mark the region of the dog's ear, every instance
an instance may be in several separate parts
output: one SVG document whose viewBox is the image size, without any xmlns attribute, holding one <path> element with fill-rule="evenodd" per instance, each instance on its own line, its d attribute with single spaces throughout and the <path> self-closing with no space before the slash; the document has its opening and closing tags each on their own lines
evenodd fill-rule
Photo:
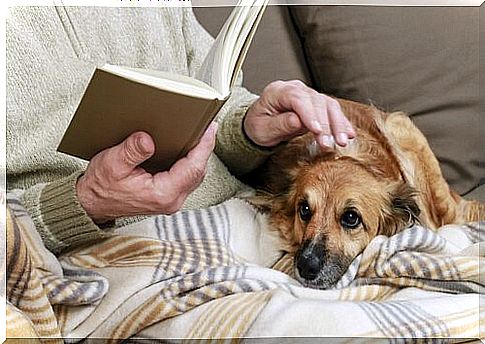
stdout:
<svg viewBox="0 0 485 344">
<path fill-rule="evenodd" d="M 390 236 L 414 224 L 419 222 L 420 209 L 416 201 L 416 190 L 403 181 L 391 187 L 391 191 L 389 193 L 389 197 L 388 208 L 385 212 L 383 220 L 381 223 L 380 234 Z"/>
<path fill-rule="evenodd" d="M 273 204 L 275 200 L 275 196 L 272 194 L 263 190 L 257 190 L 256 193 L 244 198 L 247 201 L 259 211 L 263 213 L 270 213 L 272 208 L 273 208 Z"/>
<path fill-rule="evenodd" d="M 287 190 L 286 192 L 278 194 L 274 194 L 264 191 L 258 190 L 254 196 L 246 198 L 246 200 L 260 211 L 269 215 L 271 228 L 279 231 L 284 240 L 287 245 L 286 249 L 290 252 L 294 251 L 296 249 L 294 237 L 295 237 L 294 229 L 293 225 L 294 221 L 295 212 L 293 204 L 293 194 L 292 190 Z"/>
<path fill-rule="evenodd" d="M 278 194 L 273 194 L 269 192 L 262 190 L 257 190 L 255 194 L 245 198 L 250 204 L 256 208 L 261 212 L 266 213 L 272 213 L 272 217 L 282 216 L 286 218 L 292 217 L 294 214 L 293 206 L 292 208 L 291 203 L 289 192 L 282 193 Z"/>
</svg>

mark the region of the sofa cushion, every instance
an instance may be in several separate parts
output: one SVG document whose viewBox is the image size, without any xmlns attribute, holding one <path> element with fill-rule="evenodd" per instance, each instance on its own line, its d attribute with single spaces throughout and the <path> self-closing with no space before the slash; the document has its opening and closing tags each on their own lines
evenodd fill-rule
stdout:
<svg viewBox="0 0 485 344">
<path fill-rule="evenodd" d="M 302 40 L 314 85 L 319 90 L 336 96 L 373 104 L 387 111 L 402 110 L 412 115 L 415 122 L 429 140 L 431 147 L 440 161 L 445 178 L 458 192 L 463 194 L 476 186 L 484 175 L 484 150 L 479 141 L 479 45 L 478 38 L 479 20 L 477 7 L 377 7 L 355 6 L 295 6 L 290 10 Z"/>
<path fill-rule="evenodd" d="M 282 80 L 299 79 L 310 85 L 310 79 L 299 40 L 291 22 L 287 6 L 268 6 L 263 16 L 250 47 L 243 66 L 244 80 L 244 86 L 253 92 L 260 93 L 267 84 L 275 80 L 282 79 Z M 192 9 L 199 21 L 211 35 L 216 36 L 231 11 L 233 7 L 201 7 Z"/>
</svg>

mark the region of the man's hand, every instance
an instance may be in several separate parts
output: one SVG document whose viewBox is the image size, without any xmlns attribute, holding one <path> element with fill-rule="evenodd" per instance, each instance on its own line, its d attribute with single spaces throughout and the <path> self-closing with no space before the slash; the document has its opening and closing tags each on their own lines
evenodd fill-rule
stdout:
<svg viewBox="0 0 485 344">
<path fill-rule="evenodd" d="M 197 146 L 192 149 L 186 156 L 175 163 L 170 170 L 152 175 L 138 166 L 154 154 L 155 147 L 152 139 L 146 132 L 135 132 L 120 144 L 99 153 L 91 160 L 83 176 L 79 178 L 76 186 L 78 198 L 82 206 L 90 217 L 97 223 L 102 223 L 123 216 L 159 214 L 169 214 L 178 211 L 187 197 L 202 181 L 205 175 L 209 157 L 214 148 L 217 126 L 214 122 L 208 129 Z"/>
<path fill-rule="evenodd" d="M 244 129 L 249 138 L 259 146 L 271 147 L 309 131 L 314 134 L 317 142 L 322 146 L 333 147 L 334 141 L 341 146 L 345 146 L 351 138 L 355 137 L 355 132 L 350 123 L 343 113 L 337 101 L 306 86 L 300 81 L 277 81 L 270 84 L 264 89 L 260 97 L 249 109 L 244 120 Z"/>
</svg>

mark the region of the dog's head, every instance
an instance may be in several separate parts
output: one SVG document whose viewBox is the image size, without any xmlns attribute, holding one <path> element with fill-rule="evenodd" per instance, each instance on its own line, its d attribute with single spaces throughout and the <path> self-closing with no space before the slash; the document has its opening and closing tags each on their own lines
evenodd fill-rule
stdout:
<svg viewBox="0 0 485 344">
<path fill-rule="evenodd" d="M 389 236 L 410 225 L 416 220 L 419 214 L 419 209 L 414 198 L 414 190 L 404 182 L 386 178 L 383 170 L 376 164 L 346 156 L 327 156 L 300 161 L 290 172 L 291 179 L 287 191 L 269 197 L 272 224 L 290 244 L 290 249 L 295 252 L 294 264 L 296 277 L 305 285 L 313 288 L 324 289 L 334 285 L 344 273 L 353 259 L 360 254 L 373 238 L 381 234 Z"/>
</svg>

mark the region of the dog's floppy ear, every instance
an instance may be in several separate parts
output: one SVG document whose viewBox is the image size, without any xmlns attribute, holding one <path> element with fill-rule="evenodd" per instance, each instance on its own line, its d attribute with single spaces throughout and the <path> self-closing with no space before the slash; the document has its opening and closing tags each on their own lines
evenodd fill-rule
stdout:
<svg viewBox="0 0 485 344">
<path fill-rule="evenodd" d="M 389 209 L 385 212 L 383 221 L 381 223 L 380 234 L 390 236 L 414 224 L 419 222 L 420 210 L 416 201 L 416 190 L 404 182 L 402 182 L 393 186 L 389 194 Z"/>
<path fill-rule="evenodd" d="M 275 196 L 270 193 L 263 190 L 257 190 L 256 193 L 248 197 L 245 197 L 246 201 L 247 201 L 259 211 L 263 213 L 270 213 L 273 207 L 273 204 L 275 200 Z"/>
<path fill-rule="evenodd" d="M 273 194 L 259 189 L 254 196 L 247 198 L 247 201 L 254 206 L 260 211 L 269 215 L 270 219 L 271 228 L 279 231 L 281 236 L 284 238 L 288 246 L 286 249 L 291 252 L 295 250 L 296 248 L 294 240 L 294 234 L 293 221 L 295 213 L 294 208 L 292 204 L 293 200 L 293 195 L 292 190 L 278 194 Z"/>
</svg>

